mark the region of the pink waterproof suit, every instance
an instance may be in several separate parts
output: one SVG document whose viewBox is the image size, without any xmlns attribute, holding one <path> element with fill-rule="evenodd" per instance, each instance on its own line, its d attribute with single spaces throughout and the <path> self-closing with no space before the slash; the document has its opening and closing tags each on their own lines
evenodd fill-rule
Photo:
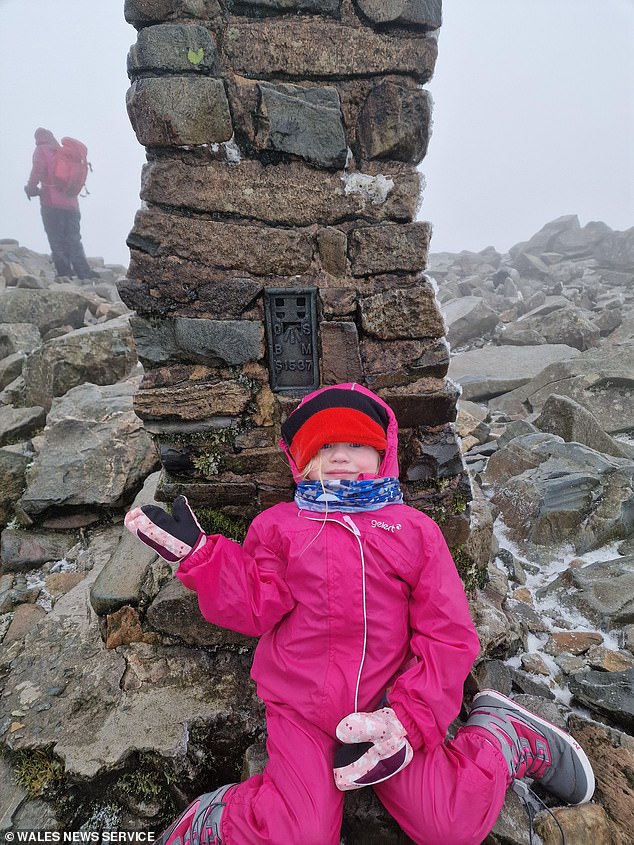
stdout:
<svg viewBox="0 0 634 845">
<path fill-rule="evenodd" d="M 460 732 L 454 741 L 445 743 L 445 732 L 460 710 L 464 681 L 480 648 L 459 576 L 438 526 L 423 513 L 404 505 L 388 505 L 375 511 L 324 514 L 300 510 L 295 503 L 283 503 L 264 511 L 253 522 L 242 546 L 219 535 L 209 537 L 205 546 L 182 563 L 176 576 L 198 594 L 201 611 L 210 622 L 260 638 L 251 672 L 266 707 L 269 763 L 263 775 L 253 777 L 230 791 L 220 827 L 225 845 L 338 845 L 344 796 L 336 789 L 332 770 L 337 722 L 352 712 L 379 709 L 386 694 L 415 751 L 413 762 L 397 775 L 374 788 L 383 804 L 415 842 L 441 845 L 478 844 L 493 825 L 502 805 L 509 774 L 501 753 L 476 732 Z M 397 422 L 389 407 L 388 445 L 379 475 L 397 476 Z M 345 385 L 349 388 L 367 392 L 360 385 Z"/>
</svg>

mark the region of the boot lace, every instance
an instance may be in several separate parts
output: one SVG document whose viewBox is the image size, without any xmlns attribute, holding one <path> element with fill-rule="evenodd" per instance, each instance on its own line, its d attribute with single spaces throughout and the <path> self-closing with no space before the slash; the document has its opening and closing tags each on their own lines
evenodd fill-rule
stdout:
<svg viewBox="0 0 634 845">
<path fill-rule="evenodd" d="M 218 827 L 215 823 L 207 827 L 207 818 L 215 808 L 217 804 L 212 804 L 201 814 L 194 819 L 191 830 L 191 845 L 222 845 Z"/>
<path fill-rule="evenodd" d="M 554 821 L 560 833 L 562 845 L 566 845 L 565 835 L 562 826 L 551 810 L 537 794 L 531 790 L 529 786 L 524 782 L 520 780 L 515 780 L 512 785 L 512 789 L 522 802 L 528 816 L 529 822 L 529 845 L 539 845 L 542 840 L 538 838 L 534 841 L 534 817 L 544 808 Z"/>
<path fill-rule="evenodd" d="M 544 775 L 550 763 L 550 757 L 548 746 L 544 740 L 543 744 L 539 739 L 535 743 L 535 748 L 525 739 L 520 737 L 518 744 L 518 758 L 515 766 L 518 777 L 528 776 L 534 778 L 539 778 Z"/>
</svg>

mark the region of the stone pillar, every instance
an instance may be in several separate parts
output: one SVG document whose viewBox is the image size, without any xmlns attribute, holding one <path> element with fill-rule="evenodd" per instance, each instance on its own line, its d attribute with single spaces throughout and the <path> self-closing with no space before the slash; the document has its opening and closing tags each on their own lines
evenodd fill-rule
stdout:
<svg viewBox="0 0 634 845">
<path fill-rule="evenodd" d="M 459 390 L 446 377 L 449 357 L 444 325 L 432 282 L 424 275 L 432 226 L 416 220 L 422 186 L 417 166 L 426 153 L 431 125 L 431 97 L 423 86 L 431 77 L 436 59 L 442 0 L 125 0 L 125 17 L 139 32 L 128 58 L 128 113 L 139 142 L 147 148 L 139 209 L 128 240 L 131 256 L 128 278 L 120 286 L 121 297 L 136 313 L 132 324 L 145 375 L 134 407 L 158 445 L 163 469 L 158 497 L 168 501 L 181 492 L 209 518 L 253 517 L 260 509 L 291 496 L 292 480 L 278 447 L 280 423 L 302 395 L 315 386 L 355 380 L 372 388 L 394 408 L 401 427 L 400 459 L 406 500 L 437 518 L 454 550 L 467 538 L 470 492 L 453 427 Z"/>
</svg>

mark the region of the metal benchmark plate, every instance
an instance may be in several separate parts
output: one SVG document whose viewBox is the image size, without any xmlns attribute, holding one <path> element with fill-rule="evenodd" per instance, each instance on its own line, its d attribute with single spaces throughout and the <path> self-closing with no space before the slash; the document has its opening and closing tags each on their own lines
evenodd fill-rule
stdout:
<svg viewBox="0 0 634 845">
<path fill-rule="evenodd" d="M 271 388 L 275 391 L 306 389 L 315 389 L 319 384 L 319 376 L 317 342 L 316 289 L 273 288 L 264 290 L 265 319 L 268 361 Z"/>
</svg>

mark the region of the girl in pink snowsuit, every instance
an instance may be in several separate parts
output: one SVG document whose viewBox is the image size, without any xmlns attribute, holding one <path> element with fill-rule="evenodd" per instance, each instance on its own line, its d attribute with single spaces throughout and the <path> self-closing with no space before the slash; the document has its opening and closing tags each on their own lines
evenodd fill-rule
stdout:
<svg viewBox="0 0 634 845">
<path fill-rule="evenodd" d="M 356 383 L 321 389 L 306 397 L 282 426 L 283 445 L 297 484 L 295 501 L 272 506 L 254 519 L 242 546 L 220 535 L 204 536 L 183 497 L 175 503 L 172 517 L 152 505 L 134 510 L 126 518 L 127 527 L 169 560 L 180 560 L 176 576 L 197 593 L 202 614 L 209 622 L 259 638 L 251 673 L 266 708 L 268 762 L 264 773 L 196 799 L 160 840 L 243 845 L 339 845 L 345 790 L 372 784 L 382 804 L 412 840 L 421 845 L 478 845 L 494 825 L 510 781 L 525 774 L 537 778 L 571 804 L 590 799 L 594 785 L 588 760 L 572 738 L 492 690 L 478 694 L 468 723 L 448 742 L 445 733 L 461 708 L 464 683 L 480 647 L 460 579 L 438 525 L 423 513 L 403 504 L 398 479 L 396 418 L 381 398 Z"/>
</svg>

